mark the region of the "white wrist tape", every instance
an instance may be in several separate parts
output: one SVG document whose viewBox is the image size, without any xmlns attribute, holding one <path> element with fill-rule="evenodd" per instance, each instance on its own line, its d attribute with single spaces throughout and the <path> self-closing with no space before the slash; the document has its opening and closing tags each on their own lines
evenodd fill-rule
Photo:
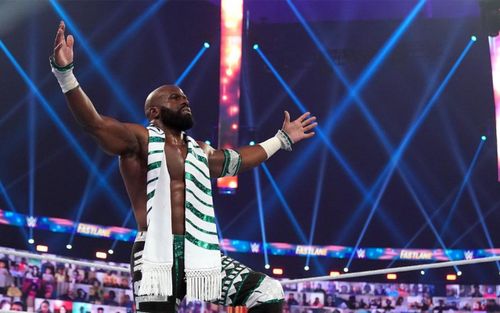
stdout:
<svg viewBox="0 0 500 313">
<path fill-rule="evenodd" d="M 259 144 L 265 151 L 267 155 L 267 159 L 268 159 L 279 150 L 281 149 L 281 141 L 275 136 Z"/>
<path fill-rule="evenodd" d="M 285 132 L 281 130 L 279 130 L 275 136 L 259 144 L 265 151 L 267 155 L 267 159 L 268 159 L 279 150 L 283 149 L 287 151 L 291 151 L 292 150 L 291 146 L 293 142 Z"/>
<path fill-rule="evenodd" d="M 65 93 L 79 86 L 79 84 L 75 77 L 73 73 L 73 69 L 65 70 L 67 71 L 60 71 L 54 68 L 52 68 L 52 72 L 53 72 L 61 88 L 63 93 Z"/>
</svg>

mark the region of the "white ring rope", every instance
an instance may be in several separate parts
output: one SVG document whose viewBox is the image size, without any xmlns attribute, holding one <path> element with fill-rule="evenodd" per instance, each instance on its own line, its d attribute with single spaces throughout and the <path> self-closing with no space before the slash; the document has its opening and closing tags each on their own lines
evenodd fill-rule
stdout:
<svg viewBox="0 0 500 313">
<path fill-rule="evenodd" d="M 466 265 L 500 261 L 500 255 L 498 256 L 493 256 L 489 257 L 466 260 L 451 261 L 417 265 L 399 267 L 365 271 L 343 274 L 336 276 L 321 276 L 298 279 L 286 280 L 279 281 L 282 285 L 313 281 L 336 280 L 366 276 L 370 276 L 394 273 L 413 271 L 419 270 L 439 268 L 455 266 L 462 265 Z"/>
<path fill-rule="evenodd" d="M 60 257 L 48 255 L 42 255 L 23 251 L 19 251 L 6 248 L 0 247 L 0 254 L 10 255 L 28 258 L 35 259 L 50 261 L 61 263 L 66 263 L 73 264 L 86 267 L 90 267 L 107 270 L 122 272 L 126 272 L 130 273 L 130 267 L 117 266 L 113 265 L 105 264 L 98 262 L 95 263 L 91 262 L 83 261 Z"/>
</svg>

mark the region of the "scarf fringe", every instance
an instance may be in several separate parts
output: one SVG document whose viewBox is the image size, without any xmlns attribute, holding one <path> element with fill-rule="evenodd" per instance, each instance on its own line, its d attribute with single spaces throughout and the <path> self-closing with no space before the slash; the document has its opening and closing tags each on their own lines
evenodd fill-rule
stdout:
<svg viewBox="0 0 500 313">
<path fill-rule="evenodd" d="M 172 287 L 172 264 L 164 263 L 155 263 L 144 260 L 142 267 L 142 277 L 138 294 L 142 296 L 147 295 L 170 296 L 173 294 Z"/>
<path fill-rule="evenodd" d="M 187 287 L 187 293 L 186 295 L 188 299 L 197 299 L 203 301 L 210 301 L 218 299 L 221 297 L 221 283 L 222 279 L 220 269 L 217 268 L 209 270 L 185 270 Z"/>
</svg>

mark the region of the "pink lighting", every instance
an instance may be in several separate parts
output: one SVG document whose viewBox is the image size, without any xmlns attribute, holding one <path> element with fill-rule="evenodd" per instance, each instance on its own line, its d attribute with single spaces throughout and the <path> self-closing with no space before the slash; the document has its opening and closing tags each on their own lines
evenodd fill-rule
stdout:
<svg viewBox="0 0 500 313">
<path fill-rule="evenodd" d="M 239 114 L 240 86 L 242 46 L 243 1 L 244 0 L 221 0 L 221 35 L 220 58 L 220 81 L 221 83 L 219 93 L 220 100 L 219 119 L 219 130 L 218 137 L 219 147 L 228 148 L 234 148 L 238 146 Z M 217 185 L 222 193 L 233 193 L 238 185 L 236 177 L 218 179 Z"/>
<path fill-rule="evenodd" d="M 228 111 L 229 115 L 232 116 L 233 116 L 239 113 L 239 107 L 235 105 L 234 105 L 230 107 Z"/>
<path fill-rule="evenodd" d="M 218 187 L 224 190 L 228 190 L 235 189 L 238 187 L 238 182 L 237 177 L 223 177 L 217 179 L 217 183 Z"/>
<path fill-rule="evenodd" d="M 497 140 L 497 171 L 498 175 L 497 178 L 500 182 L 500 144 L 498 140 L 498 136 L 500 133 L 500 37 L 489 37 L 490 54 L 492 71 L 493 84 L 495 107 L 495 117 Z"/>
</svg>

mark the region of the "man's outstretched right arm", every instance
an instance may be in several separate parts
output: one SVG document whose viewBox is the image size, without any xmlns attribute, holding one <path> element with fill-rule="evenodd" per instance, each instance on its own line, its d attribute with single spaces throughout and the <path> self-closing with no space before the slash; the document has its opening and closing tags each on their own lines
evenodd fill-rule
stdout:
<svg viewBox="0 0 500 313">
<path fill-rule="evenodd" d="M 139 136 L 144 131 L 144 127 L 134 124 L 122 123 L 112 118 L 100 115 L 97 111 L 89 98 L 78 84 L 77 80 L 73 74 L 73 50 L 74 38 L 70 35 L 66 38 L 64 33 L 65 29 L 65 24 L 61 21 L 56 35 L 54 47 L 54 53 L 51 59 L 52 70 L 58 81 L 65 96 L 71 111 L 79 124 L 83 127 L 85 131 L 92 135 L 103 149 L 107 153 L 115 155 L 125 155 L 137 153 L 139 150 Z"/>
</svg>

